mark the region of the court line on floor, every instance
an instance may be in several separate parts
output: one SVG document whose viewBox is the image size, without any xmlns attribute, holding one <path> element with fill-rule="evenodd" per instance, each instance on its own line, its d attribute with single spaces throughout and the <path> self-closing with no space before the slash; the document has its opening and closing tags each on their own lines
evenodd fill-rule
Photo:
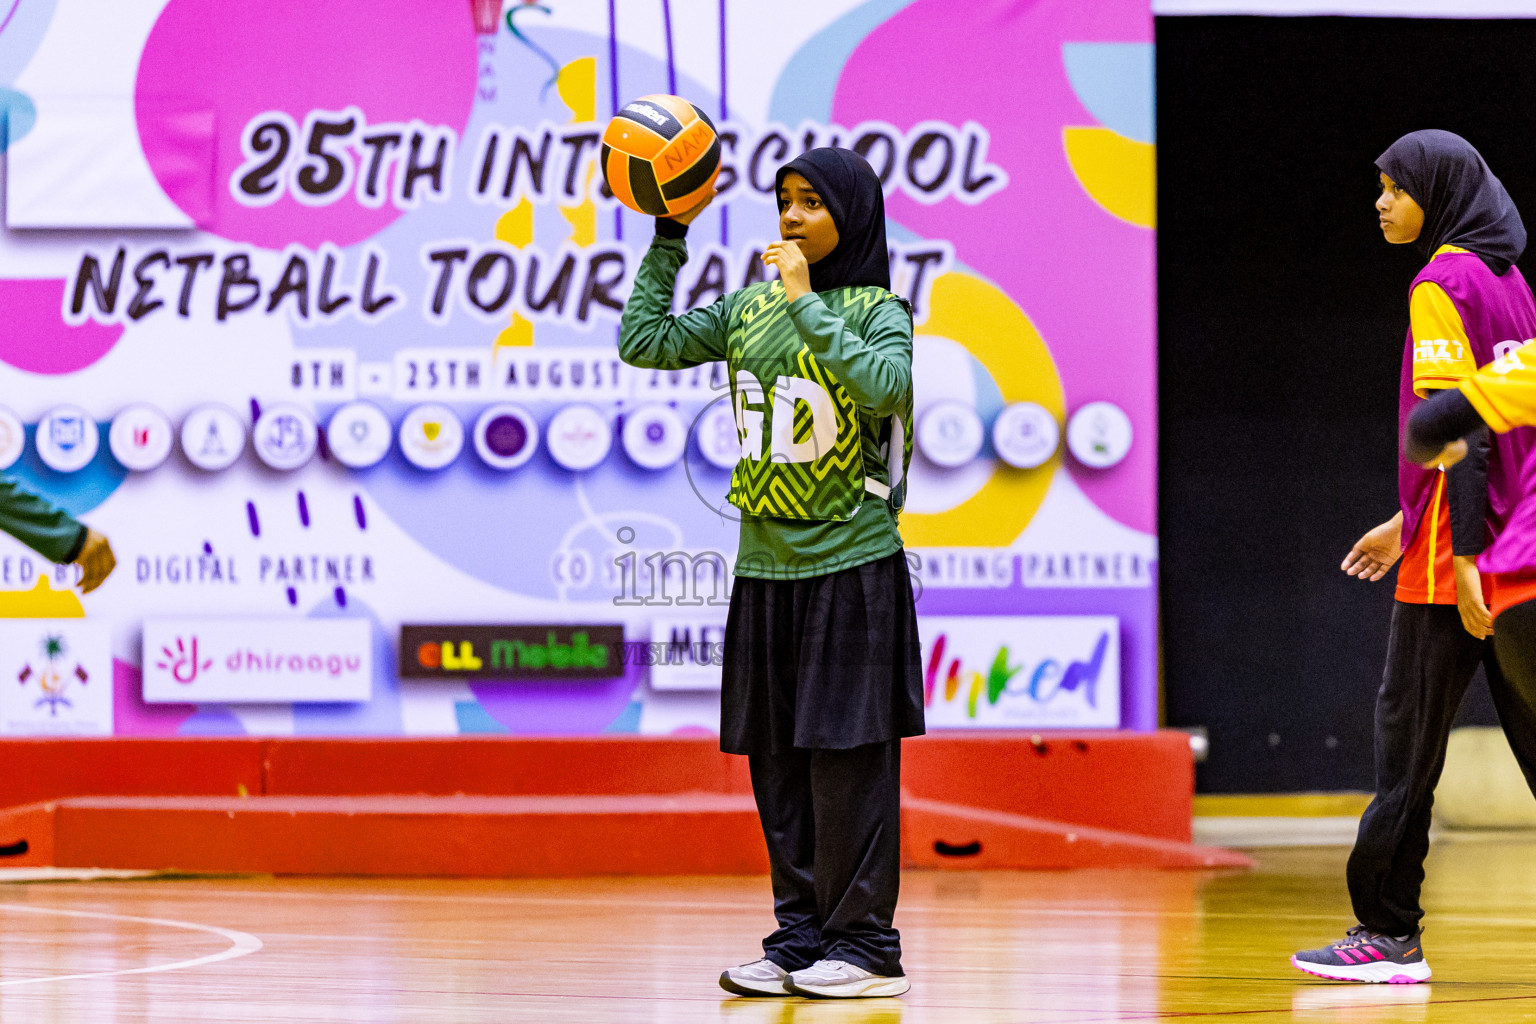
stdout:
<svg viewBox="0 0 1536 1024">
<path fill-rule="evenodd" d="M 52 975 L 18 979 L 0 980 L 0 988 L 39 983 L 157 973 L 186 969 L 245 956 L 263 949 L 263 942 L 254 935 L 232 929 L 175 920 L 56 908 L 0 903 L 0 911 L 9 911 L 130 922 L 163 926 L 208 933 L 227 939 L 233 944 L 221 952 L 187 960 L 144 967 L 62 975 Z"/>
<path fill-rule="evenodd" d="M 1083 1020 L 1078 1024 L 1123 1024 L 1142 1021 L 1170 1021 L 1263 1015 L 1293 1014 L 1298 1011 L 1294 1005 L 1287 1008 L 1191 1011 L 1128 1011 L 1132 1016 L 1103 1017 Z M 1391 1008 L 1403 1009 L 1465 1004 L 1519 1001 L 1528 1001 L 1536 998 L 1532 996 L 1496 996 L 1441 1000 L 1432 998 L 1423 1002 L 1390 1001 L 1378 1003 L 1356 1002 L 1334 1006 L 1304 1007 L 1304 1012 L 1332 1009 L 1351 1010 Z"/>
</svg>

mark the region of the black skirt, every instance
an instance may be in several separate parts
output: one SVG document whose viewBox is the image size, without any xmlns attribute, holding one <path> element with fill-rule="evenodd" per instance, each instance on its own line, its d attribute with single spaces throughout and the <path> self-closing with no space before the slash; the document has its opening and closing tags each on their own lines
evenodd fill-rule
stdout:
<svg viewBox="0 0 1536 1024">
<path fill-rule="evenodd" d="M 921 655 L 911 582 L 903 550 L 883 558 L 822 576 L 792 580 L 735 578 L 725 634 L 720 748 L 727 753 L 752 754 L 784 751 L 791 748 L 845 749 L 924 733 Z"/>
</svg>

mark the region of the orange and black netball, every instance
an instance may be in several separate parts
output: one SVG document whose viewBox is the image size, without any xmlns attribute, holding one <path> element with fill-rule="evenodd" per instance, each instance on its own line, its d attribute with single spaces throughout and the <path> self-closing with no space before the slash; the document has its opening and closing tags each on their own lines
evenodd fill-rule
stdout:
<svg viewBox="0 0 1536 1024">
<path fill-rule="evenodd" d="M 714 124 L 703 110 L 684 98 L 670 95 L 647 95 L 627 104 L 610 120 L 601 142 L 600 163 L 607 187 L 622 204 L 638 212 L 659 217 L 672 216 L 693 207 L 709 195 L 720 170 L 720 143 Z"/>
</svg>

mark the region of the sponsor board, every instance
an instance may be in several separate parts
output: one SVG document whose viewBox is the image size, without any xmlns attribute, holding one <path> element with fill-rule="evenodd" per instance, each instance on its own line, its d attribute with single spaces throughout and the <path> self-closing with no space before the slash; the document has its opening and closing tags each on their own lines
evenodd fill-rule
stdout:
<svg viewBox="0 0 1536 1024">
<path fill-rule="evenodd" d="M 113 666 L 110 622 L 78 620 L 17 619 L 0 621 L 0 735 L 111 735 L 113 731 Z"/>
<path fill-rule="evenodd" d="M 572 624 L 438 625 L 406 624 L 401 627 L 398 674 L 405 679 L 447 679 L 502 681 L 525 679 L 552 680 L 608 679 L 624 675 L 621 651 L 624 644 L 623 626 L 615 624 L 589 625 Z"/>
<path fill-rule="evenodd" d="M 143 641 L 143 698 L 148 703 L 262 703 L 363 702 L 371 699 L 373 670 L 371 624 L 365 619 L 166 619 L 145 621 Z"/>
<path fill-rule="evenodd" d="M 1120 622 L 1115 616 L 924 616 L 920 618 L 927 726 L 938 728 L 971 727 L 1116 728 L 1120 726 Z"/>
<path fill-rule="evenodd" d="M 653 616 L 650 644 L 627 644 L 625 654 L 632 662 L 649 666 L 651 689 L 659 691 L 720 691 L 722 684 L 722 675 L 725 620 L 723 615 L 716 618 Z"/>
</svg>

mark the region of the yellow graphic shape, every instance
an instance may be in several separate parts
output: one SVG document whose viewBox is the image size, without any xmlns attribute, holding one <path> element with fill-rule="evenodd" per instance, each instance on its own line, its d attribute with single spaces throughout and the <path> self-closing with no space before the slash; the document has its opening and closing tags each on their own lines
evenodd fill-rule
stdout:
<svg viewBox="0 0 1536 1024">
<path fill-rule="evenodd" d="M 534 206 L 526 197 L 496 220 L 495 238 L 516 248 L 523 248 L 532 242 L 534 231 Z M 534 340 L 533 323 L 518 313 L 514 312 L 509 326 L 500 331 L 494 344 L 498 347 L 532 346 Z"/>
<path fill-rule="evenodd" d="M 1126 138 L 1104 127 L 1066 127 L 1062 130 L 1066 155 L 1080 184 L 1099 205 L 1115 216 L 1134 224 L 1150 228 L 1155 227 L 1156 211 L 1155 145 Z"/>
<path fill-rule="evenodd" d="M 532 203 L 525 198 L 501 215 L 496 222 L 495 235 L 497 239 L 517 248 L 525 247 L 532 242 L 534 230 L 534 209 Z"/>
<path fill-rule="evenodd" d="M 576 59 L 561 68 L 556 84 L 556 88 L 562 100 L 572 111 L 572 120 L 576 122 L 596 120 L 596 56 Z"/>
<path fill-rule="evenodd" d="M 596 57 L 584 57 L 571 62 L 561 69 L 556 86 L 562 100 L 572 110 L 572 122 L 589 122 L 596 119 Z M 592 200 L 588 198 L 576 206 L 561 208 L 561 213 L 572 226 L 571 242 L 578 246 L 589 246 L 596 243 L 596 208 Z M 583 195 L 588 195 L 592 176 L 595 171 L 595 163 L 589 165 L 584 181 Z"/>
<path fill-rule="evenodd" d="M 571 241 L 577 246 L 584 247 L 596 244 L 596 204 L 589 198 L 578 206 L 561 208 L 560 212 L 571 225 L 572 229 Z M 596 169 L 589 166 L 584 182 L 583 193 L 586 194 Z"/>
<path fill-rule="evenodd" d="M 917 333 L 945 337 L 964 346 L 989 372 L 1007 403 L 1026 401 L 1040 404 L 1061 424 L 1065 417 L 1064 393 L 1051 354 L 1031 321 L 1007 296 L 991 284 L 967 274 L 952 271 L 937 278 L 931 289 L 928 320 Z M 906 545 L 916 547 L 976 546 L 1004 547 L 1014 542 L 1036 514 L 1061 463 L 1060 448 L 1047 462 L 1036 469 L 1022 470 L 997 462 L 987 482 L 974 495 L 952 509 L 935 513 L 903 512 L 899 525 Z"/>
<path fill-rule="evenodd" d="M 594 121 L 596 117 L 596 57 L 582 57 L 564 65 L 558 74 L 556 88 L 561 100 L 572 111 L 571 123 Z M 497 219 L 495 238 L 519 249 L 530 244 L 534 238 L 534 211 L 531 203 L 525 199 Z M 578 205 L 560 208 L 560 212 L 571 226 L 570 242 L 579 247 L 592 246 L 596 241 L 596 206 L 588 197 Z M 509 326 L 499 331 L 494 347 L 525 347 L 534 345 L 534 324 L 519 313 L 513 311 Z M 588 168 L 583 195 L 587 194 L 596 165 Z"/>
<path fill-rule="evenodd" d="M 32 590 L 0 591 L 0 618 L 84 618 L 85 612 L 74 590 L 52 590 L 49 577 L 41 575 Z"/>
</svg>

